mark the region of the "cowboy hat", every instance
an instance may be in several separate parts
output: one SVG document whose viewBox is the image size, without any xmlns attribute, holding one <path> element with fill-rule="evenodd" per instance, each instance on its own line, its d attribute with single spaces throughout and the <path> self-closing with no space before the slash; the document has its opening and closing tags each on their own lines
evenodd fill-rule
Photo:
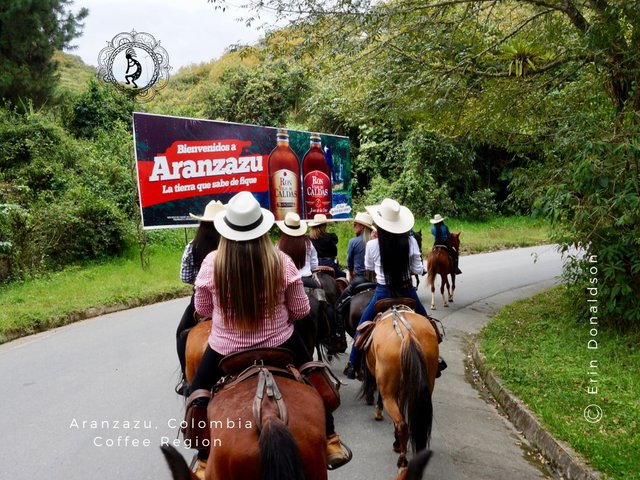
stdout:
<svg viewBox="0 0 640 480">
<path fill-rule="evenodd" d="M 212 222 L 217 214 L 222 211 L 226 208 L 220 201 L 215 200 L 209 202 L 205 208 L 204 214 L 201 216 L 194 215 L 192 212 L 188 214 L 193 218 L 202 221 Z"/>
<path fill-rule="evenodd" d="M 219 233 L 225 238 L 229 240 L 240 241 L 245 241 L 259 238 L 270 230 L 274 223 L 274 215 L 268 210 L 261 208 L 259 203 L 249 191 L 242 191 L 231 198 L 228 203 L 225 210 L 217 214 L 214 220 L 214 224 Z"/>
<path fill-rule="evenodd" d="M 412 212 L 406 207 L 399 204 L 396 200 L 385 198 L 379 205 L 367 206 L 365 208 L 372 218 L 375 224 L 381 228 L 389 232 L 398 234 L 405 233 L 412 229 L 415 222 Z"/>
<path fill-rule="evenodd" d="M 313 227 L 328 223 L 328 220 L 325 214 L 315 214 L 313 220 L 307 222 L 310 227 Z"/>
<path fill-rule="evenodd" d="M 362 212 L 358 212 L 355 217 L 353 221 L 371 229 L 375 228 L 373 227 L 373 221 L 371 217 L 368 213 Z"/>
<path fill-rule="evenodd" d="M 307 231 L 307 223 L 303 220 L 301 220 L 299 214 L 292 212 L 288 212 L 285 217 L 284 221 L 275 221 L 276 224 L 282 232 L 288 235 L 296 237 L 304 235 Z"/>
<path fill-rule="evenodd" d="M 431 219 L 429 220 L 431 224 L 436 224 L 441 222 L 445 220 L 447 218 L 445 217 L 441 217 L 441 215 L 440 214 L 436 214 L 433 219 Z"/>
</svg>

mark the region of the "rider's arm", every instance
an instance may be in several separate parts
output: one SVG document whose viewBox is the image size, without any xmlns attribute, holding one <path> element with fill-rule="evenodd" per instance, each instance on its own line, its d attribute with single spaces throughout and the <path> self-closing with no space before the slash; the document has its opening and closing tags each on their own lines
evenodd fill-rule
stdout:
<svg viewBox="0 0 640 480">
<path fill-rule="evenodd" d="M 208 254 L 204 259 L 195 281 L 194 288 L 194 304 L 196 312 L 204 318 L 212 317 L 213 309 L 213 294 L 214 290 L 213 279 L 213 257 L 216 253 L 215 251 Z"/>
<path fill-rule="evenodd" d="M 304 289 L 299 272 L 292 260 L 287 256 L 281 253 L 281 256 L 285 256 L 284 263 L 286 285 L 285 292 L 285 302 L 289 315 L 289 320 L 292 321 L 303 318 L 310 313 L 310 306 L 309 301 Z"/>
<path fill-rule="evenodd" d="M 190 241 L 186 246 L 182 258 L 181 263 L 180 278 L 182 282 L 190 284 L 194 283 L 196 277 L 196 273 L 195 268 L 193 257 L 192 243 Z"/>
<path fill-rule="evenodd" d="M 310 247 L 310 266 L 311 272 L 315 271 L 318 267 L 318 265 L 319 265 L 317 252 L 315 248 L 311 242 L 309 242 L 308 247 L 309 249 Z"/>
<path fill-rule="evenodd" d="M 410 273 L 419 275 L 423 273 L 424 267 L 418 244 L 414 237 L 409 237 L 409 245 L 410 267 Z"/>
</svg>

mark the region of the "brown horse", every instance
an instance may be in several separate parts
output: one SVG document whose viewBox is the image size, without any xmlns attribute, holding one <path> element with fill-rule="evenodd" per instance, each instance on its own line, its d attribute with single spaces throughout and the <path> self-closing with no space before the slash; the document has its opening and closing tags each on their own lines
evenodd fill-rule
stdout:
<svg viewBox="0 0 640 480">
<path fill-rule="evenodd" d="M 351 298 L 348 313 L 345 317 L 345 331 L 353 338 L 355 338 L 355 332 L 359 322 L 365 309 L 368 305 L 373 297 L 375 289 L 375 284 L 372 284 L 371 288 L 361 292 L 357 293 Z"/>
<path fill-rule="evenodd" d="M 428 255 L 427 260 L 428 282 L 430 286 L 432 295 L 431 304 L 431 309 L 436 310 L 435 299 L 435 279 L 438 274 L 441 278 L 441 285 L 440 290 L 442 297 L 444 307 L 449 307 L 449 302 L 453 302 L 453 296 L 455 288 L 456 269 L 454 263 L 449 254 L 447 247 L 442 245 L 435 245 L 432 250 Z M 459 253 L 460 239 L 460 232 L 456 233 L 452 233 L 449 243 L 450 247 Z M 444 293 L 445 286 L 448 294 L 448 300 Z M 450 286 L 448 277 L 451 276 L 451 284 Z"/>
<path fill-rule="evenodd" d="M 366 364 L 365 375 L 361 394 L 366 398 L 372 398 L 376 387 L 379 393 L 378 404 L 376 408 L 376 419 L 382 419 L 382 405 L 393 421 L 395 437 L 394 450 L 400 454 L 397 463 L 399 469 L 407 465 L 407 446 L 410 439 L 415 452 L 425 449 L 430 442 L 433 413 L 431 396 L 433 391 L 438 364 L 439 349 L 436 332 L 426 318 L 403 306 L 397 306 L 390 309 L 377 318 L 375 326 L 371 334 L 371 342 L 365 352 Z"/>
<path fill-rule="evenodd" d="M 170 469 L 174 480 L 198 480 L 196 476 L 190 471 L 186 462 L 180 453 L 172 445 L 164 445 L 160 447 Z M 395 480 L 418 480 L 422 479 L 424 470 L 429 462 L 433 453 L 429 450 L 424 450 L 411 459 L 407 468 L 401 471 Z"/>
<path fill-rule="evenodd" d="M 325 416 L 322 400 L 314 388 L 291 379 L 278 377 L 277 384 L 286 405 L 288 422 L 284 424 L 274 412 L 268 411 L 264 414 L 260 431 L 255 427 L 253 405 L 258 379 L 253 377 L 230 388 L 224 388 L 215 394 L 207 409 L 208 420 L 211 427 L 210 452 L 207 464 L 206 476 L 207 480 L 220 479 L 269 479 L 274 480 L 282 478 L 317 480 L 327 480 Z M 199 322 L 188 334 L 186 351 L 186 379 L 191 384 L 204 353 L 211 327 L 211 320 Z M 176 479 L 196 478 L 191 471 L 177 475 L 172 467 Z"/>
<path fill-rule="evenodd" d="M 286 405 L 286 422 L 280 419 L 276 410 L 265 410 L 261 418 L 261 428 L 257 428 L 254 413 L 254 401 L 260 380 L 258 375 L 224 389 L 215 394 L 208 407 L 208 419 L 211 430 L 210 449 L 205 475 L 206 480 L 278 480 L 282 479 L 303 480 L 327 480 L 325 418 L 323 401 L 314 388 L 289 378 L 277 377 L 277 387 Z M 176 480 L 197 480 L 195 474 L 190 471 L 181 455 L 170 448 L 162 448 Z"/>
<path fill-rule="evenodd" d="M 170 469 L 174 480 L 198 480 L 196 476 L 189 469 L 186 462 L 180 453 L 172 445 L 164 445 L 160 447 Z M 432 455 L 431 450 L 424 450 L 411 459 L 407 468 L 401 471 L 395 480 L 418 480 L 422 479 L 424 470 L 429 462 Z"/>
</svg>

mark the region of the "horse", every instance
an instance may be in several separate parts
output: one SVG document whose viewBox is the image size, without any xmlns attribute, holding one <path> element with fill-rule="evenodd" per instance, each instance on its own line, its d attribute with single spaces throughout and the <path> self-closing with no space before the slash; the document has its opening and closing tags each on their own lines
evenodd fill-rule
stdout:
<svg viewBox="0 0 640 480">
<path fill-rule="evenodd" d="M 427 260 L 428 282 L 430 286 L 432 295 L 431 304 L 431 309 L 435 310 L 435 279 L 438 274 L 441 278 L 441 285 L 440 290 L 442 297 L 444 307 L 449 307 L 449 302 L 453 302 L 453 296 L 455 289 L 456 268 L 453 261 L 450 256 L 447 246 L 443 245 L 435 245 L 432 250 L 428 255 Z M 460 232 L 456 233 L 452 233 L 449 242 L 450 247 L 458 253 L 460 244 L 459 238 Z M 445 286 L 448 294 L 448 301 L 444 294 Z M 449 283 L 448 276 L 451 275 L 451 286 Z"/>
<path fill-rule="evenodd" d="M 210 449 L 205 476 L 206 480 L 221 479 L 257 479 L 274 480 L 284 478 L 314 480 L 327 480 L 325 410 L 322 399 L 314 388 L 293 379 L 278 376 L 277 386 L 286 406 L 286 422 L 277 415 L 277 409 L 267 409 L 263 413 L 260 430 L 254 424 L 254 407 L 258 376 L 254 376 L 229 388 L 223 388 L 214 395 L 207 408 L 207 415 L 210 427 Z M 203 355 L 212 324 L 211 320 L 204 320 L 192 328 L 187 339 L 185 374 L 187 381 L 191 384 Z M 187 467 L 188 473 L 174 474 L 175 479 L 197 478 Z"/>
<path fill-rule="evenodd" d="M 375 418 L 381 420 L 383 406 L 393 422 L 395 435 L 394 450 L 400 454 L 396 465 L 401 468 L 407 467 L 407 446 L 410 440 L 414 451 L 418 452 L 426 448 L 430 441 L 433 415 L 432 397 L 438 365 L 439 349 L 437 335 L 433 327 L 425 317 L 414 312 L 403 305 L 395 305 L 377 317 L 369 338 L 370 342 L 364 347 L 365 363 L 365 374 L 360 396 L 372 400 L 376 387 L 379 392 Z"/>
<path fill-rule="evenodd" d="M 320 342 L 325 348 L 329 357 L 344 352 L 347 346 L 343 338 L 337 335 L 331 336 L 330 331 L 337 330 L 335 309 L 337 300 L 346 286 L 342 279 L 336 279 L 333 268 L 325 266 L 321 266 L 313 272 L 313 277 L 324 292 L 327 310 L 326 314 L 329 321 L 334 323 L 334 328 L 330 328 L 329 332 L 319 331 Z M 319 358 L 323 358 L 320 351 L 318 351 Z"/>
<path fill-rule="evenodd" d="M 329 324 L 327 307 L 324 300 L 321 301 L 318 297 L 323 298 L 324 293 L 307 292 L 311 310 L 308 316 L 294 322 L 294 327 L 303 340 L 308 350 L 312 355 L 315 349 L 320 360 L 325 360 L 324 350 L 330 348 L 327 342 L 329 335 L 330 328 Z"/>
<path fill-rule="evenodd" d="M 198 480 L 194 473 L 190 470 L 186 462 L 180 453 L 172 446 L 167 444 L 160 447 L 163 454 L 172 474 L 174 480 Z M 407 468 L 402 470 L 395 480 L 418 480 L 422 479 L 424 469 L 429 462 L 433 452 L 429 450 L 424 450 L 412 458 Z"/>
</svg>

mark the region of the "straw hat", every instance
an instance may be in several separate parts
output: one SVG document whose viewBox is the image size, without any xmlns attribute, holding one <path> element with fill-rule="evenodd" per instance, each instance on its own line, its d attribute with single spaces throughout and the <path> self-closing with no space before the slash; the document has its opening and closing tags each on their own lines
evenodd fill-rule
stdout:
<svg viewBox="0 0 640 480">
<path fill-rule="evenodd" d="M 201 216 L 194 215 L 192 212 L 188 214 L 193 218 L 202 221 L 212 222 L 217 214 L 222 211 L 226 208 L 220 201 L 215 200 L 209 202 L 205 208 L 204 214 Z"/>
<path fill-rule="evenodd" d="M 325 214 L 315 214 L 313 220 L 307 222 L 310 227 L 313 227 L 328 223 L 328 220 Z"/>
<path fill-rule="evenodd" d="M 385 198 L 379 205 L 367 206 L 365 208 L 372 218 L 376 225 L 389 232 L 398 234 L 407 232 L 412 229 L 415 222 L 412 212 L 406 207 L 399 204 L 396 200 Z"/>
<path fill-rule="evenodd" d="M 219 233 L 226 239 L 237 241 L 245 241 L 255 239 L 267 233 L 274 224 L 274 215 L 268 210 L 261 208 L 259 203 L 249 191 L 242 191 L 231 198 L 228 203 L 225 210 L 217 214 L 214 220 L 214 224 Z"/>
<path fill-rule="evenodd" d="M 281 231 L 291 236 L 295 237 L 304 235 L 307 231 L 307 223 L 299 218 L 301 217 L 296 213 L 292 212 L 288 212 L 285 217 L 284 221 L 277 221 L 275 222 Z"/>
<path fill-rule="evenodd" d="M 441 217 L 441 215 L 440 214 L 436 214 L 433 219 L 431 219 L 429 220 L 431 224 L 436 224 L 441 222 L 445 220 L 447 218 L 445 217 Z"/>
<path fill-rule="evenodd" d="M 364 212 L 358 212 L 355 217 L 353 221 L 371 229 L 372 229 L 376 228 L 373 226 L 373 220 L 369 214 Z"/>
</svg>

